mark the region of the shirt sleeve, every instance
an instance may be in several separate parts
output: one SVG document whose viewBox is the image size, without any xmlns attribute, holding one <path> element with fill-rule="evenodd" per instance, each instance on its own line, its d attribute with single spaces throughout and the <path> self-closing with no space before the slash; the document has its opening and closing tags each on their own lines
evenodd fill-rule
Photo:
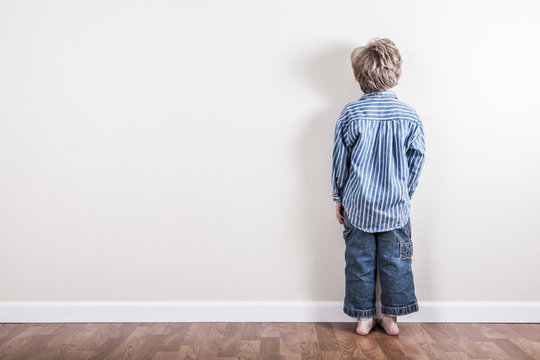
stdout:
<svg viewBox="0 0 540 360">
<path fill-rule="evenodd" d="M 342 192 L 348 178 L 349 173 L 350 155 L 351 148 L 346 142 L 345 136 L 348 125 L 348 114 L 345 107 L 341 112 L 341 113 L 335 125 L 334 138 L 332 157 L 332 172 L 331 181 L 333 189 L 332 196 L 334 202 L 342 202 Z"/>
<path fill-rule="evenodd" d="M 418 180 L 420 175 L 421 174 L 425 159 L 425 140 L 423 127 L 421 123 L 416 127 L 412 140 L 406 153 L 409 171 L 408 185 L 409 197 L 411 197 L 415 191 L 418 184 Z"/>
</svg>

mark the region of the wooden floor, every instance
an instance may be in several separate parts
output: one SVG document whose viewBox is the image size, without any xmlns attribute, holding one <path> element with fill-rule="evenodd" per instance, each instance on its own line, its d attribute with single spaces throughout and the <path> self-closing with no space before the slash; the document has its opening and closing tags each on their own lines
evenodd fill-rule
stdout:
<svg viewBox="0 0 540 360">
<path fill-rule="evenodd" d="M 145 359 L 154 360 L 177 359 L 390 359 L 540 359 L 540 324 L 474 323 L 398 323 L 401 333 L 397 336 L 389 336 L 377 325 L 368 336 L 356 335 L 354 322 L 345 323 L 237 322 L 221 322 L 179 323 L 0 323 L 0 360 L 15 359 Z"/>
</svg>

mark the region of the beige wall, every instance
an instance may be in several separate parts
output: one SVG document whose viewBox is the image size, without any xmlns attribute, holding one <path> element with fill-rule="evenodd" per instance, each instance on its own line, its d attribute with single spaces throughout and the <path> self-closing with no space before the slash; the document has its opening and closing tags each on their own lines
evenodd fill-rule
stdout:
<svg viewBox="0 0 540 360">
<path fill-rule="evenodd" d="M 333 128 L 343 105 L 363 95 L 351 75 L 349 51 L 375 36 L 390 37 L 402 49 L 404 77 L 395 89 L 399 98 L 415 107 L 425 123 L 428 156 L 413 203 L 414 272 L 418 300 L 539 301 L 540 295 L 535 264 L 540 254 L 539 215 L 540 156 L 538 101 L 538 6 L 532 1 L 393 2 L 392 6 L 373 1 L 243 1 L 72 1 L 4 1 L 0 3 L 0 289 L 0 301 L 63 300 L 341 300 L 344 295 L 344 243 L 331 198 L 330 167 Z"/>
</svg>

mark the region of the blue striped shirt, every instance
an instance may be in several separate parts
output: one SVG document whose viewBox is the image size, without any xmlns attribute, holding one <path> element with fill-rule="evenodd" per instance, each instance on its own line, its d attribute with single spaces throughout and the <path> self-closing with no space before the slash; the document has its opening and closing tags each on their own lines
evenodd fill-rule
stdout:
<svg viewBox="0 0 540 360">
<path fill-rule="evenodd" d="M 343 109 L 336 123 L 332 156 L 332 171 L 331 180 L 333 188 L 333 201 L 341 202 L 347 217 L 353 226 L 367 232 L 376 232 L 387 231 L 405 226 L 410 216 L 410 200 L 417 186 L 425 157 L 425 144 L 423 127 L 420 117 L 412 107 L 398 100 L 395 92 L 390 89 L 381 92 L 365 93 L 360 99 L 347 103 Z"/>
</svg>

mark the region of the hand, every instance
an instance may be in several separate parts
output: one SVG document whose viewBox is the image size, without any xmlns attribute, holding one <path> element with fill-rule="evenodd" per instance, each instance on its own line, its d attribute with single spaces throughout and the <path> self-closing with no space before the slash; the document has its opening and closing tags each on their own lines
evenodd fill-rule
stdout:
<svg viewBox="0 0 540 360">
<path fill-rule="evenodd" d="M 337 218 L 339 223 L 342 224 L 344 223 L 344 218 L 343 213 L 344 209 L 341 202 L 336 202 L 336 218 Z"/>
</svg>

